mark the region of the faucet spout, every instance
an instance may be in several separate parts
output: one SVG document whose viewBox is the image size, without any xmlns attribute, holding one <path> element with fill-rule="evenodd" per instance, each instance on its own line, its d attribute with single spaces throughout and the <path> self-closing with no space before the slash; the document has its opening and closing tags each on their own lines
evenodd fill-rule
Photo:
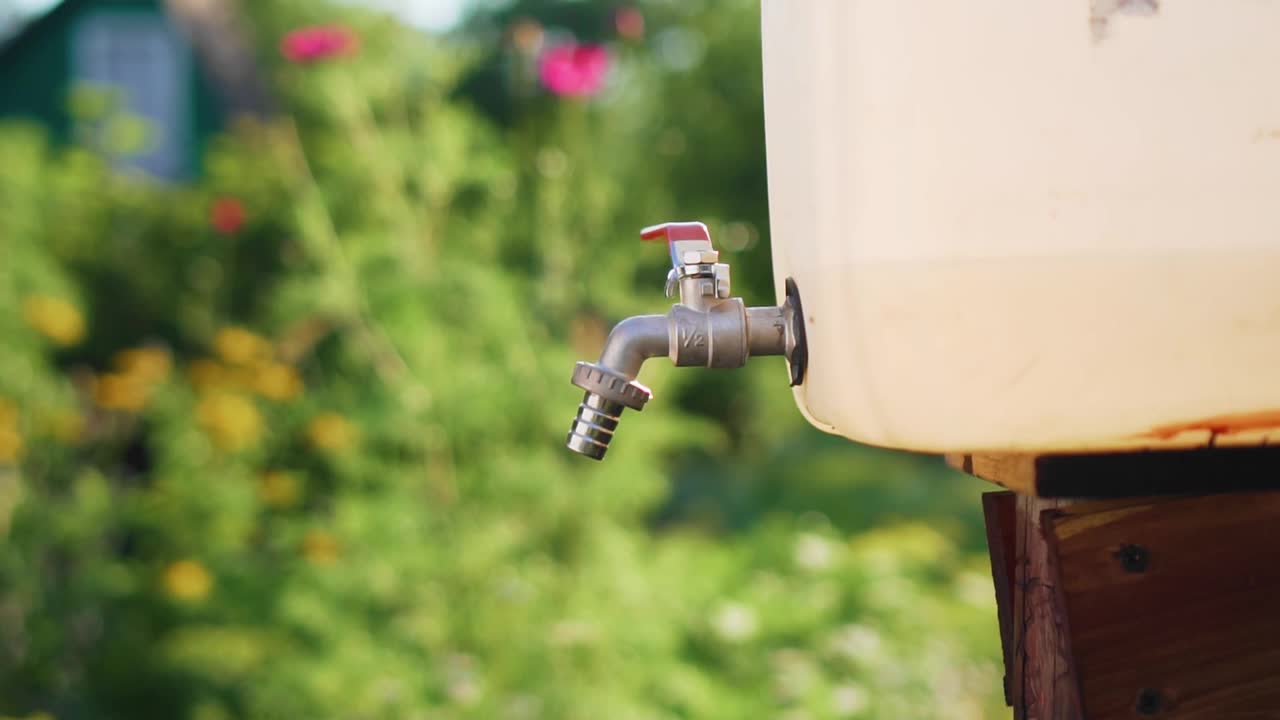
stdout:
<svg viewBox="0 0 1280 720">
<path fill-rule="evenodd" d="M 598 363 L 578 362 L 575 368 L 571 382 L 586 391 L 566 440 L 566 446 L 575 452 L 597 460 L 603 459 L 625 408 L 641 410 L 651 396 L 650 390 L 634 380 L 647 359 L 668 354 L 670 345 L 667 317 L 658 315 L 646 315 L 627 318 L 618 323 L 611 331 Z"/>
<path fill-rule="evenodd" d="M 650 358 L 668 355 L 670 342 L 667 317 L 660 315 L 641 315 L 627 318 L 618 323 L 610 333 L 607 339 L 598 364 L 616 371 L 632 381 L 637 377 L 643 363 Z"/>
</svg>

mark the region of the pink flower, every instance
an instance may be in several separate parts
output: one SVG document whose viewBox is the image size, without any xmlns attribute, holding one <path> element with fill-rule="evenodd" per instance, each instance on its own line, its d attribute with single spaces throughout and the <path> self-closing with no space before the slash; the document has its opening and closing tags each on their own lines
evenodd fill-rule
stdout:
<svg viewBox="0 0 1280 720">
<path fill-rule="evenodd" d="M 611 61 L 608 52 L 603 46 L 566 44 L 546 50 L 539 60 L 539 74 L 542 84 L 555 95 L 580 97 L 594 95 L 601 89 Z"/>
<path fill-rule="evenodd" d="M 640 10 L 634 7 L 624 7 L 617 10 L 614 17 L 615 28 L 619 35 L 627 39 L 636 40 L 644 36 L 645 28 L 645 21 L 644 16 Z"/>
<path fill-rule="evenodd" d="M 235 234 L 243 225 L 246 219 L 246 213 L 242 204 L 237 199 L 230 197 L 222 197 L 215 200 L 210 207 L 209 224 L 218 232 L 225 235 Z"/>
<path fill-rule="evenodd" d="M 281 42 L 280 51 L 285 58 L 293 63 L 308 64 L 335 57 L 355 54 L 359 47 L 359 39 L 354 32 L 344 26 L 315 26 L 300 28 L 285 35 Z"/>
</svg>

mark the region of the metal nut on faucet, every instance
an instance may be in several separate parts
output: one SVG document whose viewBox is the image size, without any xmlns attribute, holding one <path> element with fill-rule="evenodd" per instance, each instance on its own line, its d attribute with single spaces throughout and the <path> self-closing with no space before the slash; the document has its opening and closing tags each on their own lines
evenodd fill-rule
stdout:
<svg viewBox="0 0 1280 720">
<path fill-rule="evenodd" d="M 708 265 L 718 262 L 719 256 L 719 252 L 714 250 L 688 250 L 683 253 L 681 259 L 685 265 Z"/>
<path fill-rule="evenodd" d="M 651 397 L 651 391 L 617 371 L 593 363 L 578 362 L 575 366 L 571 380 L 572 384 L 588 392 L 620 405 L 637 410 L 642 410 Z"/>
</svg>

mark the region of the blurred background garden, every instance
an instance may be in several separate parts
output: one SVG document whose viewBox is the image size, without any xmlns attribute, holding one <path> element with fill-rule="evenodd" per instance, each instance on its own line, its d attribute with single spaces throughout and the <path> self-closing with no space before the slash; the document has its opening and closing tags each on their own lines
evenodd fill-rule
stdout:
<svg viewBox="0 0 1280 720">
<path fill-rule="evenodd" d="M 769 357 L 735 373 L 646 366 L 655 401 L 628 422 L 604 464 L 568 453 L 561 443 L 582 393 L 567 382 L 574 360 L 596 358 L 611 323 L 631 314 L 664 311 L 665 252 L 637 241 L 639 227 L 672 219 L 704 219 L 749 304 L 772 304 L 757 1 L 730 0 L 337 3 L 316 0 L 74 0 L 33 4 L 1 1 L 0 90 L 0 717 L 31 719 L 673 719 L 980 718 L 1005 716 L 994 599 L 981 526 L 978 482 L 948 471 L 939 460 L 860 447 L 810 428 L 793 405 L 783 360 Z"/>
</svg>

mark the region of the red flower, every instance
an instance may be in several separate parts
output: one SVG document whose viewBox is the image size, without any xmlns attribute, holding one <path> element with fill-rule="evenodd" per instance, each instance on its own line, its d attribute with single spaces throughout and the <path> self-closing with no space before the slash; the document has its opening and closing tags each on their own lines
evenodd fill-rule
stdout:
<svg viewBox="0 0 1280 720">
<path fill-rule="evenodd" d="M 313 63 L 331 58 L 355 54 L 359 47 L 359 38 L 354 32 L 343 26 L 332 25 L 299 28 L 285 35 L 281 42 L 280 51 L 285 58 L 293 63 L 306 64 Z"/>
<path fill-rule="evenodd" d="M 211 226 L 218 232 L 225 235 L 230 235 L 238 232 L 245 222 L 246 214 L 243 206 L 237 199 L 229 197 L 220 197 L 211 204 L 209 221 Z"/>
<path fill-rule="evenodd" d="M 539 74 L 542 84 L 554 94 L 562 96 L 588 96 L 596 94 L 602 87 L 610 62 L 608 51 L 603 46 L 566 44 L 549 49 L 541 57 L 539 63 Z"/>
<path fill-rule="evenodd" d="M 645 30 L 645 19 L 640 10 L 634 7 L 624 7 L 617 10 L 614 17 L 615 28 L 619 35 L 630 40 L 636 40 L 643 37 Z"/>
</svg>

